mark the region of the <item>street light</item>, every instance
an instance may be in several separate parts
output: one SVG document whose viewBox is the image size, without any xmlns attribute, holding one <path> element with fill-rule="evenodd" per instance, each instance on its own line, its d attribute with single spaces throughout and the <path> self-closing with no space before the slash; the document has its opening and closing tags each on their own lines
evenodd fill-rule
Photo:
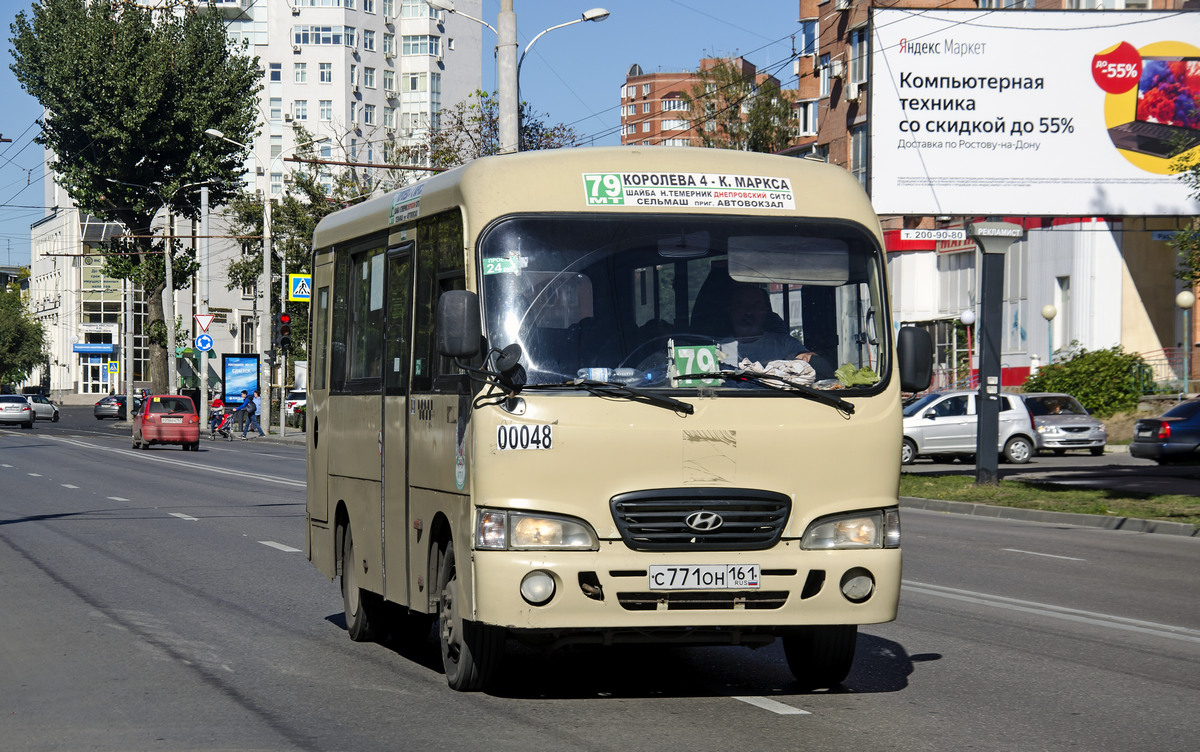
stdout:
<svg viewBox="0 0 1200 752">
<path fill-rule="evenodd" d="M 1048 353 L 1047 366 L 1051 365 L 1053 360 L 1053 320 L 1057 314 L 1057 308 L 1052 304 L 1046 304 L 1041 310 L 1041 314 L 1048 324 Z"/>
<path fill-rule="evenodd" d="M 1195 295 L 1189 289 L 1179 293 L 1175 299 L 1176 305 L 1180 307 L 1183 311 L 1184 328 L 1185 332 L 1184 341 L 1183 380 L 1183 391 L 1185 399 L 1190 392 L 1190 355 L 1192 347 L 1192 329 L 1190 323 L 1190 313 L 1196 301 Z"/>
<path fill-rule="evenodd" d="M 205 135 L 234 145 L 249 152 L 265 173 L 266 183 L 263 193 L 263 232 L 262 283 L 259 289 L 262 291 L 263 305 L 259 322 L 259 347 L 264 356 L 260 368 L 260 390 L 265 382 L 266 393 L 261 405 L 262 425 L 270 425 L 270 369 L 266 361 L 271 349 L 268 323 L 271 319 L 271 266 L 270 259 L 272 251 L 271 190 L 270 182 L 274 163 L 283 155 L 283 150 L 265 165 L 250 146 L 229 138 L 221 131 L 215 128 L 209 128 L 204 131 Z M 296 149 L 329 140 L 327 136 L 323 137 L 289 147 L 289 149 Z M 281 433 L 283 424 L 282 393 L 283 374 L 281 372 L 281 409 L 280 413 Z M 283 306 L 286 295 L 280 302 Z"/>
<path fill-rule="evenodd" d="M 968 388 L 971 388 L 972 376 L 971 378 L 973 358 L 972 347 L 972 327 L 976 320 L 975 314 L 973 309 L 964 309 L 960 315 L 960 320 L 966 329 L 967 346 L 968 352 L 967 366 Z"/>
<path fill-rule="evenodd" d="M 485 26 L 497 34 L 497 61 L 499 84 L 498 125 L 501 154 L 520 151 L 519 84 L 520 66 L 529 50 L 540 37 L 551 31 L 585 21 L 601 22 L 610 16 L 610 12 L 602 8 L 593 8 L 582 13 L 580 18 L 550 27 L 538 33 L 526 46 L 520 57 L 516 58 L 517 41 L 516 34 L 516 17 L 513 8 L 513 0 L 501 0 L 496 27 L 486 22 L 455 9 L 452 0 L 424 0 L 431 7 L 451 13 L 455 13 Z"/>
</svg>

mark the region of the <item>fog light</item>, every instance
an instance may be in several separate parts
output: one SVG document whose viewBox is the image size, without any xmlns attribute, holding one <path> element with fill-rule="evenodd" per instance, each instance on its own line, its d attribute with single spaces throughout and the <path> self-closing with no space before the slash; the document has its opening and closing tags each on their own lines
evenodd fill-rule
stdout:
<svg viewBox="0 0 1200 752">
<path fill-rule="evenodd" d="M 875 584 L 873 577 L 869 571 L 861 568 L 855 568 L 850 570 L 841 579 L 841 589 L 843 594 L 850 602 L 859 603 L 866 601 L 873 593 Z"/>
<path fill-rule="evenodd" d="M 520 589 L 521 594 L 525 601 L 534 606 L 546 605 L 553 597 L 556 589 L 554 578 L 550 573 L 538 570 L 529 573 L 523 578 Z"/>
</svg>

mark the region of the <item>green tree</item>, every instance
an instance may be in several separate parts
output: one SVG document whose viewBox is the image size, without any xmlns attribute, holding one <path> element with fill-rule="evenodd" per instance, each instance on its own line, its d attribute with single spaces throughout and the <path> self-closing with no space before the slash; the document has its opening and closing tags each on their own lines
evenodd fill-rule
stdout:
<svg viewBox="0 0 1200 752">
<path fill-rule="evenodd" d="M 1190 289 L 1200 285 L 1200 221 L 1192 217 L 1188 227 L 1177 232 L 1171 242 L 1178 252 L 1180 261 L 1176 274 Z M 1194 151 L 1188 151 L 1176 157 L 1171 166 L 1172 170 L 1190 189 L 1190 197 L 1194 200 L 1200 200 L 1200 156 Z"/>
<path fill-rule="evenodd" d="M 739 59 L 721 60 L 711 67 L 699 69 L 696 73 L 698 81 L 689 92 L 680 97 L 688 105 L 690 121 L 704 147 L 771 153 L 780 151 L 791 145 L 798 128 L 792 101 L 781 89 L 775 78 L 754 72 L 753 67 Z"/>
<path fill-rule="evenodd" d="M 500 153 L 499 132 L 499 103 L 497 97 L 483 91 L 474 91 L 468 98 L 441 112 L 439 129 L 430 129 L 422 148 L 430 166 L 447 169 L 475 159 Z M 521 123 L 519 146 L 520 152 L 569 147 L 579 139 L 574 129 L 564 124 L 548 125 L 542 115 L 523 101 L 519 106 L 519 119 Z"/>
<path fill-rule="evenodd" d="M 18 289 L 0 290 L 0 383 L 15 383 L 25 380 L 32 369 L 45 360 L 44 352 L 45 339 L 42 324 L 29 315 Z"/>
<path fill-rule="evenodd" d="M 1125 353 L 1120 345 L 1105 350 L 1089 351 L 1073 343 L 1072 348 L 1060 356 L 1060 360 L 1051 365 L 1043 367 L 1022 386 L 1023 392 L 1059 392 L 1071 394 L 1090 412 L 1099 417 L 1109 417 L 1117 413 L 1135 410 L 1143 391 L 1138 379 L 1139 367 L 1145 363 L 1139 353 Z"/>
<path fill-rule="evenodd" d="M 175 286 L 184 287 L 195 265 L 188 249 L 152 236 L 152 220 L 160 210 L 193 220 L 199 216 L 199 184 L 208 183 L 212 203 L 217 206 L 235 195 L 246 155 L 229 143 L 204 137 L 205 128 L 218 128 L 235 141 L 248 142 L 257 120 L 255 96 L 260 87 L 257 61 L 231 48 L 220 16 L 191 2 L 174 2 L 156 10 L 117 0 L 42 0 L 12 22 L 12 70 L 23 87 L 45 107 L 38 142 L 54 152 L 48 164 L 81 211 L 125 226 L 127 235 L 111 244 L 105 274 L 137 283 L 147 294 L 151 381 L 156 392 L 167 389 L 166 332 L 160 295 L 165 288 L 164 253 L 172 253 Z"/>
</svg>

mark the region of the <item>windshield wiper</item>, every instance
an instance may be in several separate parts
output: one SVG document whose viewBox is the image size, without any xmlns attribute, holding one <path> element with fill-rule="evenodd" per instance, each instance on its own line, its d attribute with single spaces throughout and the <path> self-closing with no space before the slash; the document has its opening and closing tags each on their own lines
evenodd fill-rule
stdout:
<svg viewBox="0 0 1200 752">
<path fill-rule="evenodd" d="M 597 396 L 609 398 L 622 398 L 671 410 L 688 415 L 693 414 L 695 409 L 693 405 L 668 396 L 649 393 L 618 382 L 578 379 L 573 381 L 556 384 L 529 384 L 524 387 L 525 391 L 536 390 L 583 390 Z"/>
<path fill-rule="evenodd" d="M 765 387 L 806 397 L 835 408 L 848 414 L 856 412 L 854 404 L 831 393 L 815 389 L 807 385 L 775 375 L 738 369 L 738 370 L 688 374 L 687 379 L 719 378 L 727 381 L 756 383 Z"/>
</svg>

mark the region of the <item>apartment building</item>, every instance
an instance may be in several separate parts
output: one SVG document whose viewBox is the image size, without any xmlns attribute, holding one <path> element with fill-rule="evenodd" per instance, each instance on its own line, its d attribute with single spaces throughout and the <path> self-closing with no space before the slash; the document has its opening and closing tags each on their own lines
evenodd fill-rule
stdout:
<svg viewBox="0 0 1200 752">
<path fill-rule="evenodd" d="M 439 10 L 420 0 L 213 0 L 206 6 L 223 17 L 232 42 L 246 42 L 249 55 L 258 57 L 264 82 L 259 101 L 260 126 L 245 164 L 247 189 L 274 197 L 282 196 L 301 125 L 312 137 L 329 139 L 317 146 L 317 158 L 342 164 L 323 171 L 323 183 L 331 188 L 335 170 L 350 166 L 362 170 L 389 163 L 395 146 L 419 142 L 429 128 L 437 128 L 440 110 L 461 101 L 480 87 L 482 26 L 462 16 L 480 16 L 482 0 L 457 0 L 461 15 Z M 88 396 L 123 389 L 127 331 L 133 334 L 132 378 L 138 388 L 148 380 L 147 307 L 140 290 L 100 274 L 99 244 L 123 229 L 80 213 L 49 172 L 46 178 L 45 205 L 53 209 L 32 227 L 31 309 L 49 335 L 49 361 L 30 378 L 60 396 Z M 253 289 L 225 290 L 223 269 L 242 252 L 235 241 L 214 239 L 210 245 L 209 298 L 200 300 L 197 281 L 175 294 L 175 310 L 187 331 L 183 347 L 201 333 L 192 314 L 211 313 L 215 318 L 207 333 L 215 339 L 214 353 L 257 353 L 260 327 L 267 326 Z M 194 238 L 190 243 L 199 246 L 199 227 L 194 223 L 173 222 L 160 215 L 154 227 Z M 190 369 L 187 349 L 178 369 L 185 384 L 199 379 Z M 209 383 L 215 383 L 220 358 L 210 359 Z M 216 214 L 210 234 L 229 234 Z"/>
</svg>

